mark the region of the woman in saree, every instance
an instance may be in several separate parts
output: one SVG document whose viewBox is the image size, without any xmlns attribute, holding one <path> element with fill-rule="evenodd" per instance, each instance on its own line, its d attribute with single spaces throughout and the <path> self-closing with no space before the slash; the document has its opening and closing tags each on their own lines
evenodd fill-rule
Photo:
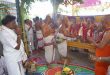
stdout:
<svg viewBox="0 0 110 75">
<path fill-rule="evenodd" d="M 104 30 L 102 39 L 97 43 L 97 42 L 92 39 L 93 38 L 88 37 L 89 41 L 90 41 L 95 45 L 96 49 L 95 53 L 96 57 L 92 57 L 93 60 L 95 60 L 95 75 L 106 75 L 107 73 L 108 65 L 109 67 L 110 63 L 107 62 L 102 60 L 104 58 L 110 57 L 110 15 L 106 15 L 106 17 L 105 15 L 103 19 L 104 21 L 103 22 Z M 97 58 L 99 59 L 96 59 Z"/>
</svg>

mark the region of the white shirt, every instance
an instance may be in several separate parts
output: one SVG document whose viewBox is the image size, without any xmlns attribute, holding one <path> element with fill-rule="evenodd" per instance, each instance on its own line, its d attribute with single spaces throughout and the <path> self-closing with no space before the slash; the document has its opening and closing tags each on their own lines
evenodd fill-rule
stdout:
<svg viewBox="0 0 110 75">
<path fill-rule="evenodd" d="M 31 40 L 33 37 L 33 30 L 31 26 L 31 29 L 30 26 L 26 24 L 25 25 L 25 29 L 27 36 L 28 41 L 32 41 Z M 29 28 L 30 28 L 30 30 L 28 30 Z"/>
<path fill-rule="evenodd" d="M 25 54 L 24 50 L 24 46 L 22 40 L 21 41 L 20 49 L 18 50 L 14 48 L 17 46 L 17 37 L 16 33 L 12 30 L 6 27 L 7 26 L 2 26 L 2 30 L 0 30 L 0 41 L 1 41 L 3 45 L 3 50 L 4 48 L 3 52 L 5 59 L 5 60 L 9 61 L 13 61 L 17 62 L 23 60 L 23 56 L 27 54 Z M 28 56 L 26 56 L 26 57 L 27 57 Z"/>
<path fill-rule="evenodd" d="M 0 75 L 8 75 L 6 65 L 5 61 L 3 56 L 1 56 L 0 61 Z"/>
</svg>

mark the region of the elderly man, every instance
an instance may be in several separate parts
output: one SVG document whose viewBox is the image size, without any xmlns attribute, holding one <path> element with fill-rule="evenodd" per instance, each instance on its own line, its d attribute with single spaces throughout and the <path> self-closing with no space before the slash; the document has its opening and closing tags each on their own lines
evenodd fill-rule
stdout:
<svg viewBox="0 0 110 75">
<path fill-rule="evenodd" d="M 42 26 L 42 30 L 44 38 L 44 43 L 45 47 L 44 45 L 45 51 L 45 56 L 47 63 L 47 65 L 50 69 L 50 65 L 54 59 L 55 52 L 54 51 L 53 43 L 54 33 L 53 34 L 54 31 L 51 27 L 51 23 L 52 25 L 51 21 L 51 17 L 48 15 L 47 14 L 45 21 L 45 22 Z"/>
<path fill-rule="evenodd" d="M 59 20 L 59 24 L 60 26 L 59 31 L 56 36 L 56 39 L 58 51 L 61 56 L 61 58 L 62 58 L 60 63 L 64 62 L 63 61 L 64 58 L 65 64 L 69 64 L 65 61 L 69 60 L 66 58 L 68 57 L 67 54 L 67 40 L 66 42 L 67 37 L 71 37 L 70 36 L 69 32 L 70 34 L 69 30 L 70 32 L 70 27 L 68 17 L 66 16 L 62 17 L 64 18 L 59 17 L 60 19 Z"/>
<path fill-rule="evenodd" d="M 25 75 L 25 72 L 23 67 L 22 62 L 25 62 L 27 58 L 27 56 L 24 50 L 24 46 L 22 40 L 21 41 L 22 34 L 20 28 L 19 29 L 16 25 L 16 22 L 15 21 L 16 17 L 11 15 L 9 15 L 5 16 L 2 20 L 2 25 L 3 23 L 2 28 L 0 31 L 0 40 L 3 45 L 3 52 L 6 64 L 7 69 L 8 71 L 8 75 Z"/>
</svg>

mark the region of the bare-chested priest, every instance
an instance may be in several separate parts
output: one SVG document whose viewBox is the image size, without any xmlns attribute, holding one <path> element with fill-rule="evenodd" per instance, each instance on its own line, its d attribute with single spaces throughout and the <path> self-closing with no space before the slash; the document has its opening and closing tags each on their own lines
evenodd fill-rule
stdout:
<svg viewBox="0 0 110 75">
<path fill-rule="evenodd" d="M 55 40 L 59 43 L 57 43 L 58 51 L 61 56 L 61 58 L 65 59 L 64 60 L 66 65 L 68 60 L 67 59 L 67 43 L 66 38 L 71 36 L 70 35 L 69 32 L 70 34 L 69 30 L 70 32 L 70 27 L 68 17 L 67 16 L 63 16 L 61 19 L 61 25 L 60 23 L 61 27 L 59 30 L 59 33 L 57 35 L 57 40 Z M 64 63 L 64 62 L 63 61 L 63 63 Z M 62 60 L 62 59 L 61 59 L 61 60 Z"/>
<path fill-rule="evenodd" d="M 44 24 L 42 26 L 42 31 L 44 39 L 44 43 L 45 47 L 44 45 L 45 53 L 45 57 L 47 64 L 48 68 L 50 68 L 50 64 L 54 61 L 54 57 L 55 55 L 53 43 L 54 33 L 54 28 L 53 30 L 51 26 L 52 24 L 52 20 L 50 16 L 48 15 L 47 14 Z"/>
</svg>

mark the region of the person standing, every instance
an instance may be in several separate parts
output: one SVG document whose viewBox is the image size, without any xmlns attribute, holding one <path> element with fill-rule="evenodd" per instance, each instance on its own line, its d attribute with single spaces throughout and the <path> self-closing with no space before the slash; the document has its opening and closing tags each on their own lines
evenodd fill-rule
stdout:
<svg viewBox="0 0 110 75">
<path fill-rule="evenodd" d="M 41 51 L 42 50 L 43 50 L 44 43 L 43 40 L 43 36 L 41 28 L 42 24 L 42 21 L 39 20 L 39 17 L 36 17 L 36 24 L 35 22 L 36 31 L 37 43 L 37 49 Z"/>
<path fill-rule="evenodd" d="M 70 32 L 70 27 L 69 20 L 67 16 L 65 16 L 61 19 L 61 23 L 60 26 L 61 26 L 58 33 L 57 32 L 56 38 L 57 36 L 56 40 L 59 54 L 60 54 L 61 58 L 61 62 L 60 63 L 64 62 L 63 63 L 65 62 L 65 64 L 68 64 L 68 57 L 67 53 L 68 55 L 67 48 L 67 37 L 71 37 L 70 36 L 69 32 L 70 34 L 69 30 Z M 59 41 L 60 40 L 62 41 Z M 57 42 L 58 41 L 60 42 Z M 64 60 L 63 61 L 63 59 L 64 59 Z"/>
<path fill-rule="evenodd" d="M 34 40 L 33 36 L 35 36 L 33 34 L 32 21 L 28 19 L 27 19 L 23 22 L 25 22 L 25 29 L 27 36 L 28 44 L 30 52 L 31 52 L 31 54 L 34 49 Z"/>
<path fill-rule="evenodd" d="M 54 32 L 54 31 L 51 26 L 52 22 L 51 21 L 51 17 L 48 15 L 47 14 L 45 21 L 46 22 L 42 25 L 42 29 L 44 40 L 44 45 L 45 53 L 45 57 L 47 64 L 48 68 L 51 68 L 50 64 L 54 61 L 54 57 L 55 53 L 53 44 Z"/>
<path fill-rule="evenodd" d="M 24 50 L 24 45 L 22 39 L 21 41 L 22 34 L 21 29 L 17 26 L 15 21 L 16 17 L 11 15 L 7 15 L 1 20 L 3 21 L 1 21 L 3 25 L 2 24 L 2 28 L 0 32 L 0 40 L 3 45 L 3 52 L 6 65 L 8 71 L 8 75 L 25 75 L 25 71 L 22 64 L 24 62 L 27 60 L 27 56 Z"/>
<path fill-rule="evenodd" d="M 101 60 L 104 58 L 102 57 L 110 57 L 110 15 L 108 15 L 104 16 L 104 17 L 103 21 L 104 19 L 103 23 L 104 29 L 105 27 L 102 39 L 100 39 L 100 40 L 97 44 L 97 41 L 95 41 L 90 37 L 88 37 L 88 40 L 93 43 L 96 47 L 96 51 L 95 52 L 96 56 L 95 59 L 93 56 L 92 59 L 96 61 L 95 64 L 95 75 L 106 75 L 107 73 L 108 65 L 109 67 L 110 63 L 106 62 L 97 60 L 96 57 L 99 58 Z"/>
</svg>

